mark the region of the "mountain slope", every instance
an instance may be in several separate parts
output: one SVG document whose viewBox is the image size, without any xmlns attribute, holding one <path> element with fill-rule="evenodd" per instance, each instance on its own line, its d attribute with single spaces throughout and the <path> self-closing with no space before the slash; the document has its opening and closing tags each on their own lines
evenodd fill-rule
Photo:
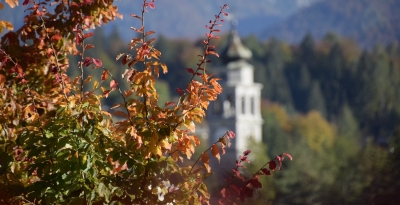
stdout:
<svg viewBox="0 0 400 205">
<path fill-rule="evenodd" d="M 167 37 L 171 37 L 176 38 L 181 37 L 194 39 L 200 36 L 203 36 L 206 31 L 204 26 L 217 14 L 221 6 L 227 3 L 230 7 L 227 11 L 233 17 L 239 20 L 238 30 L 243 34 L 258 33 L 265 28 L 275 24 L 284 18 L 294 13 L 301 8 L 319 0 L 252 0 L 240 1 L 218 0 L 157 0 L 155 3 L 155 10 L 150 9 L 145 18 L 147 29 L 155 30 L 158 34 L 162 34 Z M 134 0 L 115 0 L 115 3 L 118 7 L 120 13 L 124 16 L 123 20 L 118 20 L 110 23 L 111 26 L 105 26 L 105 30 L 109 32 L 112 28 L 116 27 L 121 31 L 121 35 L 126 39 L 136 35 L 130 28 L 132 26 L 139 26 L 137 19 L 128 16 L 133 13 L 140 15 L 142 1 Z M 0 12 L 0 18 L 12 22 L 17 29 L 23 22 L 24 11 L 28 7 L 19 6 L 12 10 L 7 4 L 4 9 Z M 231 27 L 226 22 L 221 29 L 225 31 Z"/>
<path fill-rule="evenodd" d="M 314 4 L 309 7 L 304 9 L 293 15 L 283 22 L 273 27 L 268 28 L 261 33 L 260 37 L 265 39 L 273 36 L 293 43 L 297 43 L 304 37 L 306 33 L 310 33 L 317 38 L 322 38 L 328 32 L 333 32 L 342 36 L 354 38 L 362 47 L 370 47 L 376 44 L 387 44 L 392 42 L 396 42 L 400 40 L 400 1 L 396 0 L 387 0 L 383 1 L 377 0 L 359 0 L 355 1 L 343 0 L 326 0 Z"/>
</svg>

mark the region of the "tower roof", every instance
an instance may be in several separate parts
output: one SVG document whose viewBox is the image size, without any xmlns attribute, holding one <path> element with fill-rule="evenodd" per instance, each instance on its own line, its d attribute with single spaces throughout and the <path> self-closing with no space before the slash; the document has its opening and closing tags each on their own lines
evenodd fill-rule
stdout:
<svg viewBox="0 0 400 205">
<path fill-rule="evenodd" d="M 252 56 L 252 52 L 248 48 L 243 45 L 237 32 L 236 29 L 233 28 L 230 32 L 228 39 L 228 41 L 225 47 L 220 54 L 221 58 L 224 63 L 228 63 L 233 61 L 237 61 L 242 59 L 247 60 L 251 58 Z"/>
</svg>

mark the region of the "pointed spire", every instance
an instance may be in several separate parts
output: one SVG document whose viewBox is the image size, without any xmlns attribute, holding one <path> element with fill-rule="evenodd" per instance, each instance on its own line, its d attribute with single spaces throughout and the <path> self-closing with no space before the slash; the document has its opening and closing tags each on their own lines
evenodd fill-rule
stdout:
<svg viewBox="0 0 400 205">
<path fill-rule="evenodd" d="M 220 54 L 221 58 L 224 63 L 228 63 L 234 61 L 243 60 L 241 59 L 247 60 L 251 58 L 252 54 L 250 50 L 242 44 L 240 38 L 236 29 L 237 24 L 237 20 L 233 19 L 231 22 L 232 26 L 228 39 L 228 41 L 225 47 Z"/>
</svg>

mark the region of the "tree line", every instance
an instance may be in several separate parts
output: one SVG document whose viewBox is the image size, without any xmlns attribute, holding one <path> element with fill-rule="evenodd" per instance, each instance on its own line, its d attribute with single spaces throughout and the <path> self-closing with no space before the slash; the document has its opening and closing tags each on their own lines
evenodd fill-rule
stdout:
<svg viewBox="0 0 400 205">
<path fill-rule="evenodd" d="M 299 45 L 291 45 L 274 38 L 262 42 L 254 36 L 246 36 L 242 41 L 254 53 L 251 62 L 255 68 L 255 81 L 262 83 L 264 87 L 262 91 L 263 102 L 262 106 L 264 123 L 263 132 L 263 139 L 266 145 L 259 147 L 255 165 L 269 157 L 286 150 L 291 150 L 293 155 L 299 157 L 299 161 L 294 161 L 286 172 L 279 173 L 277 178 L 266 178 L 265 182 L 269 188 L 263 191 L 253 200 L 266 201 L 276 204 L 284 203 L 303 204 L 338 204 L 377 202 L 388 202 L 388 197 L 395 199 L 395 192 L 382 193 L 381 187 L 393 187 L 399 172 L 394 168 L 399 166 L 398 142 L 399 136 L 400 102 L 400 47 L 396 44 L 384 46 L 378 45 L 368 50 L 363 49 L 353 40 L 329 33 L 321 40 L 317 41 L 310 35 L 306 35 Z M 168 39 L 160 35 L 154 45 L 162 54 L 161 61 L 166 63 L 172 75 L 160 75 L 161 87 L 160 98 L 173 99 L 179 95 L 174 88 L 182 88 L 190 76 L 181 71 L 196 63 L 198 54 L 202 48 L 201 41 L 192 41 L 184 39 Z M 121 40 L 117 29 L 113 29 L 113 33 L 103 36 L 111 41 L 102 49 L 96 49 L 104 57 L 117 55 L 116 51 L 126 48 L 126 44 Z M 226 36 L 221 36 L 221 41 L 216 42 L 217 47 L 223 48 Z M 221 63 L 218 58 L 211 58 L 215 65 Z M 102 41 L 99 34 L 96 41 Z M 123 73 L 115 69 L 115 73 Z M 391 172 L 384 167 L 390 167 Z"/>
</svg>

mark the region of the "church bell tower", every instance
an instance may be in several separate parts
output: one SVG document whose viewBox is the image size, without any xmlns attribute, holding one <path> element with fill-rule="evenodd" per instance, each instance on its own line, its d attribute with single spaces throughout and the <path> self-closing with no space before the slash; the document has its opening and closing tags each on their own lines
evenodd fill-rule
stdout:
<svg viewBox="0 0 400 205">
<path fill-rule="evenodd" d="M 254 67 L 248 61 L 252 56 L 251 51 L 243 45 L 236 30 L 233 28 L 229 35 L 228 42 L 220 54 L 220 57 L 223 63 L 215 69 L 219 78 L 222 78 L 219 82 L 223 88 L 222 93 L 218 96 L 217 100 L 211 103 L 207 115 L 207 119 L 209 127 L 209 143 L 215 143 L 228 130 L 232 131 L 236 134 L 235 138 L 231 140 L 232 146 L 226 149 L 227 153 L 222 156 L 221 164 L 230 163 L 234 163 L 236 158 L 246 150 L 251 148 L 248 143 L 250 137 L 254 138 L 258 143 L 262 141 L 262 120 L 260 111 L 261 93 L 262 85 L 254 82 Z"/>
</svg>

